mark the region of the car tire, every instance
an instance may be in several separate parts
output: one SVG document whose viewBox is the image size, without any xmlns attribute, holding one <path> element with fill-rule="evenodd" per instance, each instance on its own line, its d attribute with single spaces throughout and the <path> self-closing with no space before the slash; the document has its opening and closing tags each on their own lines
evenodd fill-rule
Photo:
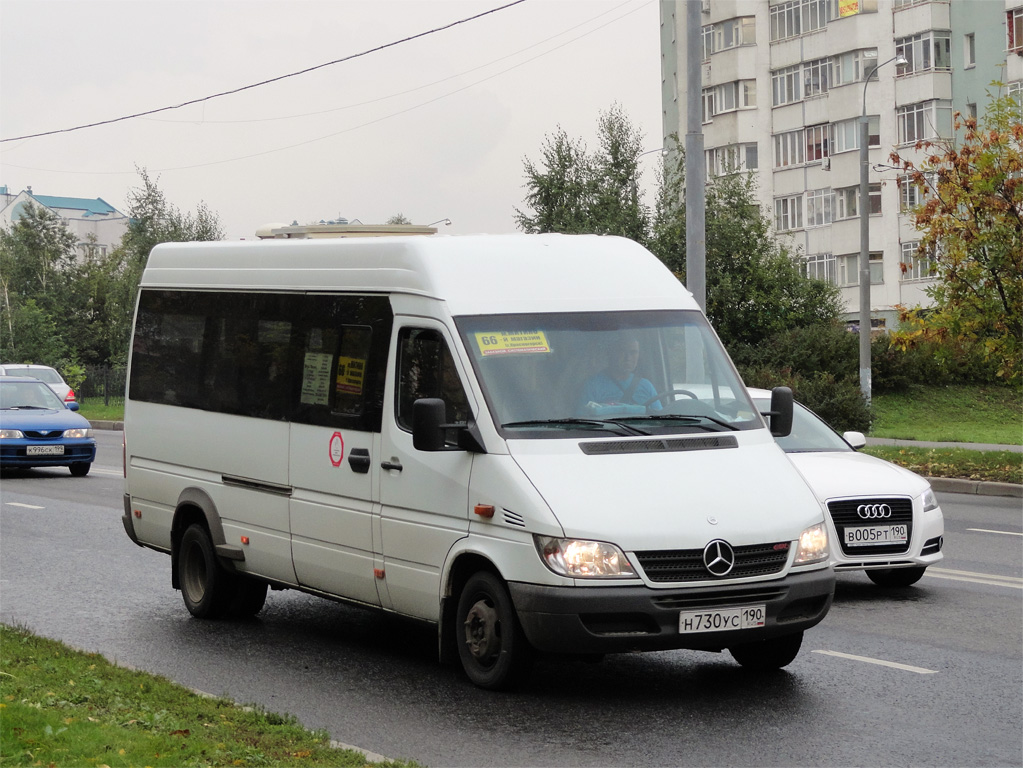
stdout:
<svg viewBox="0 0 1023 768">
<path fill-rule="evenodd" d="M 197 618 L 210 619 L 221 618 L 226 614 L 238 592 L 237 578 L 222 567 L 217 557 L 213 544 L 205 527 L 197 523 L 189 526 L 183 535 L 177 551 L 179 582 L 185 604 L 191 614 Z"/>
<path fill-rule="evenodd" d="M 889 588 L 901 588 L 911 586 L 920 580 L 926 571 L 926 566 L 921 567 L 901 568 L 874 570 L 866 570 L 867 577 L 878 586 Z"/>
<path fill-rule="evenodd" d="M 267 595 L 268 586 L 266 582 L 253 578 L 239 577 L 237 581 L 237 592 L 231 606 L 231 614 L 241 618 L 250 618 L 258 614 L 264 607 Z"/>
<path fill-rule="evenodd" d="M 791 634 L 742 644 L 728 648 L 729 652 L 738 663 L 745 668 L 754 671 L 768 671 L 780 669 L 791 663 L 796 657 L 800 649 L 803 637 L 802 631 Z"/>
<path fill-rule="evenodd" d="M 71 475 L 75 477 L 82 477 L 87 476 L 91 468 L 91 462 L 81 462 L 79 463 L 71 464 L 69 468 Z"/>
<path fill-rule="evenodd" d="M 491 572 L 481 571 L 470 577 L 461 592 L 458 603 L 455 628 L 459 657 L 465 673 L 474 684 L 487 690 L 503 690 L 514 687 L 524 678 L 532 666 L 534 653 L 522 630 L 509 594 L 502 581 Z"/>
</svg>

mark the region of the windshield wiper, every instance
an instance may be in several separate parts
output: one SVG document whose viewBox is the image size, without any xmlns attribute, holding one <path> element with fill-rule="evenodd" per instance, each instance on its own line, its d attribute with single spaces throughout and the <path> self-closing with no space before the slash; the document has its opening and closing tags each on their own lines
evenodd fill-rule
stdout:
<svg viewBox="0 0 1023 768">
<path fill-rule="evenodd" d="M 626 435 L 649 435 L 650 433 L 624 423 L 619 420 L 611 419 L 560 418 L 558 419 L 539 419 L 502 423 L 501 428 L 526 428 L 536 426 L 562 425 L 567 426 L 591 426 Z"/>
<path fill-rule="evenodd" d="M 15 406 L 4 406 L 2 410 L 18 410 L 27 409 L 50 410 L 55 410 L 52 408 L 44 406 L 32 405 L 17 405 Z"/>
<path fill-rule="evenodd" d="M 739 428 L 727 422 L 710 416 L 691 414 L 666 414 L 664 415 L 648 415 L 632 417 L 628 420 L 657 421 L 681 421 L 696 424 L 702 421 L 708 421 L 732 431 L 738 431 Z"/>
</svg>

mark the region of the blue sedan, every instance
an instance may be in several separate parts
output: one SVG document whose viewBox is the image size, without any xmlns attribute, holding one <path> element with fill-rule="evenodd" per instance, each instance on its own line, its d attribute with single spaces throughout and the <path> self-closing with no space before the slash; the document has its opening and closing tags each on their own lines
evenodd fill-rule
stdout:
<svg viewBox="0 0 1023 768">
<path fill-rule="evenodd" d="M 46 384 L 39 380 L 25 377 L 1 377 L 0 382 L 0 468 L 22 468 L 56 466 L 67 466 L 73 476 L 80 477 L 87 475 L 96 454 L 96 443 L 90 423 L 76 412 L 79 404 L 72 402 L 65 405 Z"/>
</svg>

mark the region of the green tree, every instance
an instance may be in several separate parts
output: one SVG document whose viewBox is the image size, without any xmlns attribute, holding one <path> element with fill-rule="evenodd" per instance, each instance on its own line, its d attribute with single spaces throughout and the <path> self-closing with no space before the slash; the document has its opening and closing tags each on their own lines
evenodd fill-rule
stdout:
<svg viewBox="0 0 1023 768">
<path fill-rule="evenodd" d="M 1023 382 L 1023 121 L 1020 104 L 1010 96 L 993 99 L 982 121 L 956 114 L 956 129 L 963 132 L 961 141 L 919 141 L 915 148 L 926 153 L 919 165 L 895 152 L 891 156 L 927 196 L 915 213 L 915 223 L 922 234 L 917 258 L 929 260 L 938 279 L 928 292 L 935 304 L 933 311 L 907 313 L 904 328 L 892 335 L 895 343 L 903 348 L 932 343 L 938 355 L 962 354 L 961 349 L 974 350 L 997 367 L 997 376 L 1012 384 Z"/>
<path fill-rule="evenodd" d="M 518 226 L 526 233 L 560 232 L 577 234 L 586 233 L 620 235 L 645 243 L 649 224 L 649 210 L 643 203 L 638 159 L 642 152 L 642 136 L 617 104 L 599 115 L 597 130 L 600 149 L 591 155 L 582 140 L 571 138 L 560 125 L 553 135 L 545 137 L 540 162 L 524 159 L 527 212 L 516 209 L 515 216 Z"/>
<path fill-rule="evenodd" d="M 741 344 L 759 344 L 773 335 L 795 328 L 832 324 L 837 321 L 841 308 L 838 289 L 829 282 L 808 278 L 802 272 L 795 253 L 774 237 L 770 221 L 758 204 L 755 193 L 755 180 L 752 174 L 734 173 L 714 178 L 707 187 L 705 225 L 707 292 L 707 315 L 730 352 Z M 653 224 L 650 248 L 680 279 L 685 280 L 685 207 L 684 203 L 685 163 L 684 151 L 676 145 L 663 170 Z"/>
<path fill-rule="evenodd" d="M 399 213 L 386 220 L 385 225 L 409 225 L 413 223 L 409 220 L 403 213 Z"/>
<path fill-rule="evenodd" d="M 201 201 L 198 205 L 195 213 L 183 213 L 170 201 L 144 168 L 139 170 L 141 185 L 128 191 L 127 210 L 129 225 L 119 247 L 114 250 L 106 268 L 115 279 L 116 289 L 109 294 L 107 310 L 112 364 L 126 363 L 132 318 L 139 284 L 150 253 L 155 246 L 164 242 L 197 241 L 210 241 L 223 239 L 224 233 L 219 217 Z"/>
</svg>

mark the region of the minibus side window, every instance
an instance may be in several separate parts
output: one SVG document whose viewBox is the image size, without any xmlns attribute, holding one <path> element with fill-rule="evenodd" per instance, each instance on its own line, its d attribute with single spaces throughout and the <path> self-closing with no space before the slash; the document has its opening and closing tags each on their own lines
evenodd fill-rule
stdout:
<svg viewBox="0 0 1023 768">
<path fill-rule="evenodd" d="M 396 421 L 402 429 L 411 432 L 413 403 L 419 398 L 442 398 L 447 405 L 447 418 L 449 423 L 466 422 L 470 417 L 470 409 L 451 354 L 443 337 L 435 330 L 407 328 L 400 331 L 396 395 Z"/>
</svg>

